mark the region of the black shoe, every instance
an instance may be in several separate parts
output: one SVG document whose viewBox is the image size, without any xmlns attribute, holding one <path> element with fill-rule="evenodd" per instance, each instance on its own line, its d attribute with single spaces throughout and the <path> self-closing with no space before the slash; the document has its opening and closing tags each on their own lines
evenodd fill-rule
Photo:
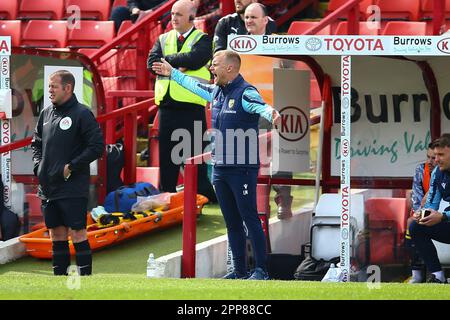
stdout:
<svg viewBox="0 0 450 320">
<path fill-rule="evenodd" d="M 435 275 L 434 274 L 430 274 L 430 275 L 427 280 L 426 283 L 430 283 L 445 284 L 445 282 L 440 281 L 442 280 L 437 279 Z"/>
<path fill-rule="evenodd" d="M 150 157 L 148 148 L 146 148 L 140 152 L 140 160 L 143 161 L 148 161 Z"/>
</svg>

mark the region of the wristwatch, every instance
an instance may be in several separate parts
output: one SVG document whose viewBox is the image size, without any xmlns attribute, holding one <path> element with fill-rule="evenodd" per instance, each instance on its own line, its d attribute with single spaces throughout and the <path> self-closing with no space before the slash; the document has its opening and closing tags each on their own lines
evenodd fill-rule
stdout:
<svg viewBox="0 0 450 320">
<path fill-rule="evenodd" d="M 443 212 L 442 215 L 441 222 L 447 222 L 448 220 L 448 215 L 447 217 L 446 213 Z"/>
</svg>

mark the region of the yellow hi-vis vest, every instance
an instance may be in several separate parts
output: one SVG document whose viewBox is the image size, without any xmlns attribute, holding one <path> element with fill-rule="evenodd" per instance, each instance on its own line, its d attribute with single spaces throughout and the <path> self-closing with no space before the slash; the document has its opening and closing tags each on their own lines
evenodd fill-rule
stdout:
<svg viewBox="0 0 450 320">
<path fill-rule="evenodd" d="M 176 101 L 183 102 L 192 103 L 204 106 L 207 106 L 207 101 L 187 90 L 168 77 L 161 76 L 157 76 L 155 86 L 155 102 L 158 106 L 168 90 L 171 98 Z M 177 51 L 177 31 L 173 30 L 163 34 L 159 38 L 163 54 L 164 57 L 173 54 L 190 52 L 192 47 L 204 34 L 204 33 L 196 29 L 187 37 L 180 51 Z M 201 82 L 207 83 L 210 79 L 210 73 L 206 65 L 196 70 L 188 70 L 184 72 L 187 75 L 192 77 Z"/>
</svg>

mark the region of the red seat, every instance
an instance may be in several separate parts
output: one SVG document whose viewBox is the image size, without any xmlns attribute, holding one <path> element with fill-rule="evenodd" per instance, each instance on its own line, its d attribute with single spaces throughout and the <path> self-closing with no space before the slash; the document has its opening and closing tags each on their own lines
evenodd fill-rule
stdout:
<svg viewBox="0 0 450 320">
<path fill-rule="evenodd" d="M 417 21 L 419 17 L 420 5 L 420 0 L 376 0 L 375 4 L 379 6 L 382 20 L 404 20 Z"/>
<path fill-rule="evenodd" d="M 118 90 L 119 88 L 119 81 L 118 77 L 112 76 L 113 77 L 108 77 L 102 76 L 102 82 L 104 90 L 105 93 L 110 90 Z"/>
<path fill-rule="evenodd" d="M 378 35 L 378 28 L 371 28 L 372 23 L 364 21 L 360 21 L 359 24 L 359 34 L 362 35 Z M 337 26 L 335 31 L 334 34 L 337 35 L 344 35 L 348 34 L 347 31 L 347 21 L 341 21 Z"/>
<path fill-rule="evenodd" d="M 422 0 L 421 3 L 420 12 L 420 16 L 421 20 L 432 20 L 433 16 L 433 6 L 434 0 Z M 445 17 L 448 21 L 450 18 L 450 0 L 445 0 Z"/>
<path fill-rule="evenodd" d="M 429 35 L 433 35 L 433 21 L 431 20 L 427 20 L 426 23 L 427 24 L 426 31 L 427 29 L 426 34 Z M 450 28 L 450 20 L 446 20 L 445 22 L 445 26 L 443 28 L 441 32 L 441 34 L 447 32 Z"/>
<path fill-rule="evenodd" d="M 20 6 L 19 8 L 18 19 L 27 19 L 25 20 L 36 19 L 58 20 L 62 19 L 64 11 L 64 0 L 21 0 Z"/>
<path fill-rule="evenodd" d="M 111 77 L 117 75 L 117 49 L 111 49 L 108 53 L 102 55 L 99 61 L 96 65 L 99 72 L 102 77 Z M 98 49 L 90 48 L 81 48 L 77 51 L 89 57 L 94 53 L 98 51 Z"/>
<path fill-rule="evenodd" d="M 32 20 L 27 23 L 27 24 L 24 30 L 22 38 L 22 46 L 37 47 L 42 47 L 65 48 L 67 43 L 67 22 L 65 21 Z"/>
<path fill-rule="evenodd" d="M 81 18 L 87 20 L 104 20 L 104 21 L 108 20 L 110 16 L 111 4 L 111 0 L 68 0 L 66 5 L 70 10 L 69 6 L 76 6 L 80 8 Z"/>
<path fill-rule="evenodd" d="M 403 257 L 401 250 L 406 228 L 406 223 L 408 216 L 408 207 L 406 198 L 371 198 L 366 200 L 364 206 L 368 221 L 368 225 L 370 234 L 369 238 L 370 244 L 370 264 L 387 264 L 400 262 Z"/>
<path fill-rule="evenodd" d="M 119 90 L 136 90 L 136 80 L 135 76 L 119 76 Z M 132 97 L 127 97 L 122 99 L 122 105 L 125 106 L 130 105 L 136 103 L 136 98 Z M 135 70 L 134 73 L 135 75 Z"/>
<path fill-rule="evenodd" d="M 21 42 L 21 21 L 19 20 L 1 20 L 0 23 L 0 36 L 11 36 L 11 42 L 12 46 L 19 46 Z"/>
<path fill-rule="evenodd" d="M 12 20 L 16 19 L 18 11 L 19 5 L 19 0 L 4 0 L 0 2 L 0 20 Z"/>
<path fill-rule="evenodd" d="M 197 18 L 194 20 L 194 24 L 195 28 L 206 33 L 207 33 L 207 26 L 206 21 L 205 19 L 201 19 Z"/>
<path fill-rule="evenodd" d="M 98 48 L 104 45 L 110 41 L 114 38 L 114 21 L 90 21 L 80 20 L 80 28 L 73 28 L 69 31 L 68 38 L 68 46 L 72 48 Z"/>
<path fill-rule="evenodd" d="M 304 32 L 313 27 L 319 24 L 319 22 L 313 21 L 293 21 L 289 27 L 288 32 L 289 35 L 297 35 L 304 34 Z M 331 30 L 329 25 L 322 28 L 324 29 L 319 30 L 316 34 L 321 35 L 330 35 Z"/>
<path fill-rule="evenodd" d="M 128 32 L 126 31 L 135 25 L 129 20 L 123 20 L 121 24 L 118 31 L 117 30 L 117 35 L 124 34 L 122 33 Z M 130 41 L 131 43 L 137 40 L 139 33 L 135 33 L 131 38 Z M 152 29 L 151 27 L 150 29 Z"/>
<path fill-rule="evenodd" d="M 383 35 L 427 35 L 426 31 L 427 27 L 426 22 L 410 21 L 388 21 L 381 33 Z"/>
<path fill-rule="evenodd" d="M 133 22 L 132 24 L 131 20 L 123 20 L 121 24 L 118 31 L 118 35 L 124 33 L 125 31 L 133 26 Z"/>
<path fill-rule="evenodd" d="M 121 50 L 118 56 L 118 74 L 124 76 L 135 76 L 136 74 L 136 60 L 137 58 L 136 53 L 136 49 L 126 49 L 122 51 Z"/>
<path fill-rule="evenodd" d="M 326 13 L 326 15 L 330 14 L 338 9 L 343 5 L 349 1 L 347 0 L 330 0 L 328 6 Z M 364 20 L 366 18 L 367 14 L 366 10 L 368 6 L 373 5 L 374 0 L 364 0 L 359 3 L 360 13 L 360 19 Z M 346 13 L 345 15 L 342 17 L 346 17 Z"/>
<path fill-rule="evenodd" d="M 114 0 L 112 5 L 111 10 L 116 7 L 121 6 L 122 6 L 126 7 L 127 5 L 127 0 Z"/>
</svg>

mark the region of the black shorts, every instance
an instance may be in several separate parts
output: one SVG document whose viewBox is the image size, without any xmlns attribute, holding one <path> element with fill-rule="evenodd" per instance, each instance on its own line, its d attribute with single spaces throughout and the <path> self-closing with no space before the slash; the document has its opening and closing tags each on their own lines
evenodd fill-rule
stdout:
<svg viewBox="0 0 450 320">
<path fill-rule="evenodd" d="M 50 229 L 60 226 L 70 227 L 73 230 L 80 230 L 86 228 L 87 204 L 87 198 L 66 198 L 55 200 L 42 202 L 42 210 L 44 215 L 46 227 Z"/>
</svg>

